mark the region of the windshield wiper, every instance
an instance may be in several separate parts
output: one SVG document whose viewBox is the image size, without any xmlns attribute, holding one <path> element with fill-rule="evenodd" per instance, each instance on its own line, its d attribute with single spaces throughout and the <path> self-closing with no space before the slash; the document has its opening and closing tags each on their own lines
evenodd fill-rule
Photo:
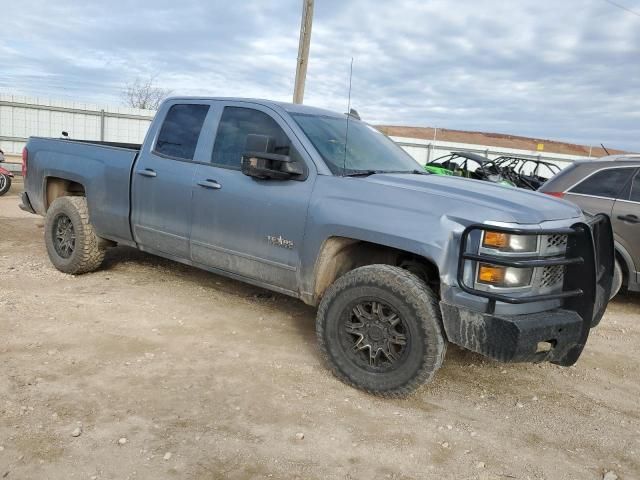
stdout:
<svg viewBox="0 0 640 480">
<path fill-rule="evenodd" d="M 369 176 L 375 174 L 381 173 L 385 173 L 384 171 L 380 170 L 360 170 L 356 171 L 344 174 L 343 176 L 347 177 L 364 176 Z"/>
<path fill-rule="evenodd" d="M 345 174 L 344 176 L 348 177 L 363 176 L 368 176 L 376 174 L 412 174 L 429 175 L 428 172 L 416 169 L 411 170 L 360 170 Z"/>
<path fill-rule="evenodd" d="M 414 174 L 425 175 L 429 175 L 429 172 L 421 170 L 415 169 L 411 170 L 407 170 L 387 171 L 383 172 L 385 173 L 389 173 L 406 174 Z"/>
</svg>

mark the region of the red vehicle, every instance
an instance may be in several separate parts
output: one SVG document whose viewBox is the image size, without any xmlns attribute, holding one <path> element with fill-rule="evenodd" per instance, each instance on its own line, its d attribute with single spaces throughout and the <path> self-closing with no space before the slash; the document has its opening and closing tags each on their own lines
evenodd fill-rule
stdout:
<svg viewBox="0 0 640 480">
<path fill-rule="evenodd" d="M 0 167 L 0 196 L 1 196 L 8 192 L 11 186 L 13 175 L 9 170 Z M 0 149 L 0 162 L 4 161 L 4 152 Z"/>
</svg>

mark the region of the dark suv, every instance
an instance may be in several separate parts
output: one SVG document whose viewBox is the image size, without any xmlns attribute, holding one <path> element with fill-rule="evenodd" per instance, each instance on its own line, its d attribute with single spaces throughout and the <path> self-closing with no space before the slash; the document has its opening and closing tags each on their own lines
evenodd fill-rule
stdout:
<svg viewBox="0 0 640 480">
<path fill-rule="evenodd" d="M 576 203 L 585 211 L 593 214 L 604 213 L 610 216 L 614 231 L 616 258 L 614 281 L 612 296 L 614 296 L 624 284 L 630 291 L 640 291 L 640 155 L 615 155 L 593 160 L 583 160 L 575 162 L 542 185 L 539 191 Z"/>
</svg>

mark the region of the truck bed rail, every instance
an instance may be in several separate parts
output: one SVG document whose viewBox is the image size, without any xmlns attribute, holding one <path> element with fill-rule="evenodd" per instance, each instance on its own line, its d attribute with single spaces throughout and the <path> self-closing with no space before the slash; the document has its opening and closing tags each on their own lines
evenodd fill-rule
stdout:
<svg viewBox="0 0 640 480">
<path fill-rule="evenodd" d="M 63 138 L 62 140 L 79 143 L 89 144 L 93 145 L 106 146 L 126 149 L 139 151 L 143 145 L 139 144 L 131 143 L 116 142 L 104 141 L 84 140 L 67 138 Z"/>
</svg>

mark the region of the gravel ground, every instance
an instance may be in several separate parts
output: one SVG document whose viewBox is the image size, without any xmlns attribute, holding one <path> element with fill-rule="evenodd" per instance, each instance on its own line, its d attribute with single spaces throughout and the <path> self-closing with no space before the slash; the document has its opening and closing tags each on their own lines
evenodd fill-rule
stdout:
<svg viewBox="0 0 640 480">
<path fill-rule="evenodd" d="M 111 249 L 101 271 L 77 277 L 60 274 L 50 265 L 43 244 L 42 219 L 18 210 L 19 181 L 10 194 L 0 198 L 0 479 L 212 479 L 225 478 L 376 479 L 603 479 L 639 479 L 640 467 L 640 295 L 623 294 L 610 305 L 600 326 L 593 330 L 584 354 L 573 368 L 550 365 L 502 365 L 450 345 L 444 366 L 433 382 L 405 400 L 382 400 L 349 388 L 332 377 L 321 362 L 314 340 L 314 310 L 295 300 L 126 248 Z"/>
</svg>

